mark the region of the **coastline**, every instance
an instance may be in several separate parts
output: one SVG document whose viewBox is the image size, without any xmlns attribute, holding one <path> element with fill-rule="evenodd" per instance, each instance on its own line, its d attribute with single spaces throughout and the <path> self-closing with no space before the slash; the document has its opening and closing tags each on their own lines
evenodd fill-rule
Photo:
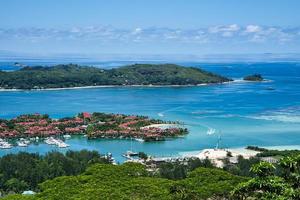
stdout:
<svg viewBox="0 0 300 200">
<path fill-rule="evenodd" d="M 246 149 L 247 145 L 243 147 L 236 147 L 221 149 L 212 149 L 214 148 L 207 149 L 203 149 L 198 151 L 194 151 L 182 152 L 180 154 L 181 157 L 197 157 L 203 159 L 207 157 L 210 159 L 220 159 L 226 157 L 226 154 L 229 150 L 233 155 L 234 156 L 241 155 L 246 158 L 252 157 L 256 155 L 259 151 L 252 150 L 250 149 Z M 258 146 L 269 150 L 281 150 L 279 151 L 286 150 L 300 150 L 300 145 L 277 145 L 273 146 Z"/>
<path fill-rule="evenodd" d="M 246 82 L 248 81 L 244 81 L 232 80 L 233 81 L 229 81 L 220 83 L 205 83 L 194 85 L 106 85 L 88 86 L 70 87 L 58 88 L 54 88 L 34 89 L 8 89 L 0 88 L 0 92 L 11 92 L 30 91 L 51 91 L 68 90 L 87 89 L 106 88 L 134 88 L 138 87 L 151 88 L 170 88 L 175 87 L 173 88 L 188 87 L 198 87 L 215 85 L 219 85 L 237 83 Z"/>
</svg>

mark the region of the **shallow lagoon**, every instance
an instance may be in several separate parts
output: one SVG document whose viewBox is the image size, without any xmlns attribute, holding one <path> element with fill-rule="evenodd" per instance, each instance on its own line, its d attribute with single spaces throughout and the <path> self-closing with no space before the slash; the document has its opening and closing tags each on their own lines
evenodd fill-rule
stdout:
<svg viewBox="0 0 300 200">
<path fill-rule="evenodd" d="M 260 73 L 271 81 L 259 83 L 237 82 L 228 84 L 192 87 L 123 87 L 67 90 L 49 91 L 34 91 L 0 92 L 0 118 L 7 118 L 15 117 L 20 114 L 37 112 L 50 114 L 54 118 L 72 116 L 79 112 L 88 111 L 108 112 L 130 114 L 148 115 L 152 117 L 167 120 L 178 120 L 183 121 L 191 133 L 184 138 L 173 139 L 162 142 L 143 143 L 133 140 L 132 145 L 134 151 L 141 151 L 158 156 L 174 156 L 207 148 L 214 148 L 220 134 L 222 139 L 221 143 L 222 147 L 240 147 L 248 145 L 273 146 L 290 145 L 300 145 L 300 65 L 296 63 L 258 63 L 254 64 L 240 63 L 210 64 L 182 63 L 191 66 L 201 66 L 206 69 L 236 79 L 252 73 Z M 74 137 L 66 142 L 71 145 L 70 149 L 76 150 L 85 149 L 94 149 L 103 153 L 112 152 L 117 161 L 123 161 L 121 154 L 130 148 L 131 140 L 87 140 L 82 137 Z M 0 155 L 21 150 L 44 153 L 57 148 L 44 144 L 32 145 L 25 148 L 18 147 L 6 150 L 0 150 Z M 214 134 L 207 135 L 209 129 L 214 130 Z M 58 149 L 65 152 L 67 149 Z"/>
</svg>

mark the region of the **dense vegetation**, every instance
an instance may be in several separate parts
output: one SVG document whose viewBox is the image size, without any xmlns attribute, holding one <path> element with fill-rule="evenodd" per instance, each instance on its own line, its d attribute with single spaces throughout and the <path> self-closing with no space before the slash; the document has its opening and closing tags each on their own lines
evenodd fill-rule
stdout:
<svg viewBox="0 0 300 200">
<path fill-rule="evenodd" d="M 108 85 L 186 85 L 193 85 L 205 83 L 220 83 L 230 81 L 230 79 L 196 68 L 190 67 L 184 67 L 172 64 L 161 64 L 157 65 L 147 64 L 138 64 L 112 69 L 106 70 L 93 67 L 84 67 L 72 64 L 67 65 L 59 65 L 51 67 L 44 67 L 40 66 L 34 67 L 25 67 L 17 71 L 8 72 L 0 71 L 0 88 L 11 89 L 31 89 L 54 88 L 61 88 L 87 86 Z"/>
<path fill-rule="evenodd" d="M 280 150 L 268 149 L 255 146 L 248 146 L 247 149 L 258 151 L 261 152 L 257 154 L 257 157 L 275 157 L 279 158 L 283 157 L 296 155 L 300 154 L 300 150 Z"/>
<path fill-rule="evenodd" d="M 251 75 L 244 77 L 244 80 L 249 81 L 263 81 L 264 80 L 262 76 L 259 74 L 254 74 L 252 75 Z"/>
<path fill-rule="evenodd" d="M 28 199 L 47 199 L 51 200 L 70 199 L 82 199 L 86 200 L 103 199 L 159 199 L 165 200 L 182 199 L 206 199 L 210 197 L 224 197 L 228 196 L 230 191 L 238 184 L 247 179 L 232 175 L 220 169 L 198 168 L 188 174 L 186 178 L 176 181 L 152 176 L 148 173 L 143 165 L 134 163 L 128 163 L 116 166 L 112 165 L 97 164 L 90 167 L 82 174 L 77 176 L 63 176 L 45 182 L 40 185 L 41 192 Z M 27 197 L 17 195 L 8 197 L 3 199 L 23 199 Z"/>
<path fill-rule="evenodd" d="M 300 154 L 293 156 L 288 156 L 281 159 L 279 163 L 275 165 L 265 162 L 261 162 L 252 166 L 251 171 L 257 176 L 247 182 L 239 184 L 233 191 L 232 195 L 234 199 L 238 199 L 245 200 L 243 199 L 260 200 L 296 200 L 300 199 Z"/>
<path fill-rule="evenodd" d="M 250 170 L 251 166 L 260 162 L 260 159 L 257 157 L 252 157 L 248 159 L 243 158 L 242 156 L 238 156 L 237 161 L 237 163 L 235 164 L 230 163 L 228 159 L 225 159 L 224 161 L 224 165 L 223 169 L 226 171 L 230 172 L 232 174 L 242 176 L 250 177 L 254 177 L 256 175 Z"/>
<path fill-rule="evenodd" d="M 158 174 L 160 177 L 174 180 L 178 180 L 186 178 L 190 172 L 191 172 L 197 168 L 201 167 L 208 168 L 214 168 L 214 166 L 209 159 L 199 160 L 201 159 L 195 158 L 191 158 L 189 159 L 183 163 L 183 162 L 176 161 L 178 162 L 168 162 L 160 164 L 158 168 L 159 168 Z"/>
<path fill-rule="evenodd" d="M 215 168 L 208 159 L 202 160 L 194 158 L 186 159 L 180 162 L 174 162 L 160 163 L 154 171 L 141 164 L 135 163 L 126 163 L 121 165 L 103 164 L 98 164 L 108 162 L 99 156 L 94 159 L 94 152 L 78 152 L 80 153 L 70 152 L 65 156 L 53 152 L 50 159 L 45 156 L 40 162 L 45 164 L 39 167 L 32 160 L 36 159 L 33 154 L 20 153 L 16 155 L 11 155 L 3 157 L 0 164 L 1 177 L 11 176 L 5 183 L 1 182 L 1 188 L 10 187 L 8 191 L 20 192 L 30 187 L 25 188 L 25 185 L 34 181 L 39 174 L 45 174 L 45 181 L 37 186 L 33 187 L 38 193 L 32 196 L 22 195 L 10 195 L 5 197 L 6 200 L 29 199 L 35 200 L 48 199 L 52 200 L 67 199 L 131 199 L 196 200 L 200 199 L 221 200 L 229 199 L 240 200 L 295 200 L 300 199 L 300 154 L 294 154 L 281 158 L 279 162 L 274 164 L 257 160 L 259 158 L 253 158 L 248 161 L 240 157 L 235 170 L 229 169 L 227 164 L 223 170 Z M 140 152 L 141 156 L 146 158 L 146 154 Z M 21 168 L 25 166 L 26 170 L 21 172 Z M 239 176 L 233 175 L 232 173 L 243 175 Z M 86 159 L 86 155 L 89 155 L 89 159 Z M 80 169 L 81 163 L 83 161 L 83 165 Z M 249 170 L 248 174 L 244 172 Z M 33 180 L 29 180 L 31 176 Z"/>
<path fill-rule="evenodd" d="M 60 176 L 71 175 L 76 175 L 81 173 L 86 170 L 86 168 L 92 164 L 99 163 L 108 163 L 108 160 L 95 151 L 89 151 L 83 150 L 81 151 L 68 151 L 64 154 L 57 152 L 50 152 L 43 156 L 38 154 L 33 154 L 22 152 L 15 154 L 9 154 L 4 156 L 0 158 L 0 188 L 2 193 L 15 192 L 21 192 L 25 190 L 31 190 L 38 191 L 38 184 L 50 179 Z"/>
</svg>

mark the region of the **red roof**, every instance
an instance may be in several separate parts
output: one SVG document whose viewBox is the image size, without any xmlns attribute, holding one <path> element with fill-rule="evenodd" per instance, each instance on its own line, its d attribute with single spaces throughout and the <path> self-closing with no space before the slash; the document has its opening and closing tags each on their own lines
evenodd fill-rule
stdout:
<svg viewBox="0 0 300 200">
<path fill-rule="evenodd" d="M 91 118 L 91 114 L 87 112 L 83 112 L 83 117 L 86 118 Z"/>
</svg>

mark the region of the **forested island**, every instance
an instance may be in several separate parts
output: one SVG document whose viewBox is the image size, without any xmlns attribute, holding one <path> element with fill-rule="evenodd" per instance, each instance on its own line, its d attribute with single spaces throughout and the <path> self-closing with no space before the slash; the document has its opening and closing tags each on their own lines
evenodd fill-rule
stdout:
<svg viewBox="0 0 300 200">
<path fill-rule="evenodd" d="M 263 79 L 262 75 L 258 74 L 252 74 L 254 75 L 249 75 L 244 77 L 244 80 L 249 81 L 264 81 L 264 77 Z"/>
<path fill-rule="evenodd" d="M 59 65 L 48 67 L 43 66 L 25 67 L 15 71 L 0 71 L 0 89 L 36 89 L 59 88 L 84 87 L 87 86 L 115 86 L 152 85 L 160 85 L 164 86 L 169 85 L 193 85 L 217 83 L 229 82 L 231 79 L 194 67 L 185 67 L 173 64 L 137 64 L 111 69 L 102 69 L 94 67 L 82 66 L 71 64 Z"/>
<path fill-rule="evenodd" d="M 182 127 L 179 122 L 165 121 L 157 119 L 152 119 L 146 116 L 115 114 L 101 113 L 97 112 L 91 113 L 83 112 L 74 117 L 69 117 L 58 119 L 52 119 L 46 114 L 29 114 L 21 115 L 10 120 L 4 119 L 0 119 L 0 138 L 4 139 L 11 138 L 34 138 L 36 137 L 43 138 L 52 136 L 57 137 L 65 135 L 80 134 L 86 135 L 89 139 L 98 138 L 122 138 L 141 139 L 145 141 L 158 141 L 163 140 L 168 137 L 175 137 L 184 135 L 188 133 L 187 129 Z"/>
</svg>

